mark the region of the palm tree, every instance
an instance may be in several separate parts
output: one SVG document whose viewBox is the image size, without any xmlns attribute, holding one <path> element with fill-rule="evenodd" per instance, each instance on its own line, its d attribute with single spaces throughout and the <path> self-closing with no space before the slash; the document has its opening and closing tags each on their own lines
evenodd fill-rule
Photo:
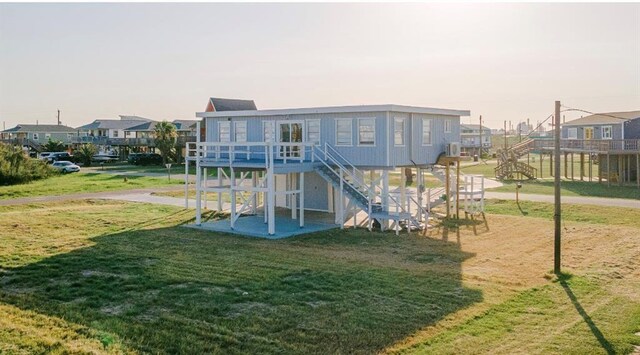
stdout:
<svg viewBox="0 0 640 355">
<path fill-rule="evenodd" d="M 44 151 L 51 152 L 62 152 L 65 150 L 65 146 L 63 142 L 61 141 L 53 141 L 50 137 L 46 144 L 44 144 L 42 148 Z"/>
<path fill-rule="evenodd" d="M 167 164 L 168 157 L 175 145 L 177 140 L 177 131 L 175 125 L 165 120 L 156 124 L 154 129 L 155 133 L 155 145 L 160 151 L 163 160 L 163 164 Z"/>
<path fill-rule="evenodd" d="M 83 166 L 90 166 L 94 155 L 97 153 L 97 149 L 95 145 L 91 144 L 84 144 L 78 149 L 74 152 L 74 156 L 76 157 L 79 162 L 82 162 Z"/>
</svg>

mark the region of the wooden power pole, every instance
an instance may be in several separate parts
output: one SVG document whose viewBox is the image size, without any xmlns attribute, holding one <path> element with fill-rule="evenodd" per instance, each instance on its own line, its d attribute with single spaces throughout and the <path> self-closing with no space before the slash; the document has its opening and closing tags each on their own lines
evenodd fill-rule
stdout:
<svg viewBox="0 0 640 355">
<path fill-rule="evenodd" d="M 560 172 L 560 122 L 560 108 L 561 104 L 559 100 L 555 102 L 554 133 L 554 139 L 555 145 L 554 149 L 555 161 L 554 172 L 555 170 L 554 179 L 554 200 L 555 204 L 554 213 L 554 222 L 555 226 L 554 233 L 554 273 L 558 276 L 561 272 L 561 211 Z"/>
<path fill-rule="evenodd" d="M 60 111 L 58 108 L 57 113 L 57 125 L 60 125 L 61 124 L 60 119 Z"/>
<path fill-rule="evenodd" d="M 506 152 L 507 146 L 507 122 L 505 119 L 504 124 L 504 148 Z"/>
</svg>

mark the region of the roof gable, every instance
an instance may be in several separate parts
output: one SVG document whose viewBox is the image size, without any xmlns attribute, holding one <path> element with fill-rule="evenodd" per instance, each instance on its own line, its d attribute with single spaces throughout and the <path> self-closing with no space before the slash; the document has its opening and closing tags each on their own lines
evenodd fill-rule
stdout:
<svg viewBox="0 0 640 355">
<path fill-rule="evenodd" d="M 69 133 L 76 132 L 76 129 L 68 126 L 63 125 L 45 124 L 19 124 L 15 127 L 2 131 L 7 133 L 16 132 L 34 132 L 57 133 Z"/>
<path fill-rule="evenodd" d="M 254 100 L 235 99 L 215 98 L 211 97 L 207 105 L 205 112 L 211 112 L 234 111 L 240 111 L 257 110 Z"/>
</svg>

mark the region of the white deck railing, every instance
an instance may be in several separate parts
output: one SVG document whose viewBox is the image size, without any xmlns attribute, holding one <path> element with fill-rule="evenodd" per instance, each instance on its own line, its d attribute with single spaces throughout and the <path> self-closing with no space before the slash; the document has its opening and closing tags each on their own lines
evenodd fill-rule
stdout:
<svg viewBox="0 0 640 355">
<path fill-rule="evenodd" d="M 569 139 L 563 138 L 560 142 L 560 149 L 570 149 L 596 152 L 619 151 L 631 151 L 640 152 L 640 139 L 595 139 L 587 140 Z M 534 139 L 532 149 L 554 149 L 554 139 Z"/>
<path fill-rule="evenodd" d="M 256 161 L 258 163 L 264 163 L 268 167 L 270 161 L 295 162 L 314 161 L 314 156 L 312 151 L 315 144 L 310 142 L 296 142 L 292 143 L 278 142 L 200 142 L 198 143 L 188 143 L 186 147 L 186 155 L 192 159 L 198 159 L 202 161 L 221 162 L 227 163 Z"/>
</svg>

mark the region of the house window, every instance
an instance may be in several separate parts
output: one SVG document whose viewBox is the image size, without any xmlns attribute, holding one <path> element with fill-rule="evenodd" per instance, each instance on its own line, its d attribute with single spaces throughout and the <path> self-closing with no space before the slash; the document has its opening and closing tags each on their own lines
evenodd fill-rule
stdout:
<svg viewBox="0 0 640 355">
<path fill-rule="evenodd" d="M 116 138 L 118 137 L 119 133 L 119 131 L 118 130 L 114 130 L 113 133 L 113 137 Z"/>
<path fill-rule="evenodd" d="M 74 133 L 67 133 L 67 137 L 68 139 L 72 139 L 74 137 Z"/>
<path fill-rule="evenodd" d="M 394 144 L 397 146 L 404 146 L 405 126 L 405 119 L 403 118 L 394 118 Z"/>
<path fill-rule="evenodd" d="M 431 143 L 431 119 L 426 118 L 422 118 L 422 144 L 425 145 L 430 145 Z"/>
<path fill-rule="evenodd" d="M 228 121 L 221 121 L 223 122 L 219 122 L 218 131 L 218 136 L 219 142 L 230 142 L 230 133 L 231 123 Z"/>
<path fill-rule="evenodd" d="M 49 133 L 45 133 L 45 137 L 46 139 L 50 139 L 51 138 L 51 134 Z"/>
<path fill-rule="evenodd" d="M 446 119 L 444 122 L 444 132 L 447 133 L 451 133 L 451 123 L 452 123 L 450 119 Z"/>
<path fill-rule="evenodd" d="M 246 142 L 247 140 L 247 121 L 236 121 L 238 122 L 234 122 L 234 141 L 237 142 Z"/>
<path fill-rule="evenodd" d="M 568 133 L 567 138 L 570 139 L 577 139 L 577 128 L 568 128 L 567 133 Z"/>
<path fill-rule="evenodd" d="M 309 120 L 306 122 L 307 132 L 307 142 L 311 142 L 315 144 L 320 144 L 320 120 Z"/>
<path fill-rule="evenodd" d="M 265 142 L 269 142 L 273 140 L 274 124 L 274 122 L 270 121 L 264 121 L 263 124 L 263 141 Z"/>
<path fill-rule="evenodd" d="M 336 119 L 336 146 L 348 146 L 352 145 L 352 119 Z"/>
<path fill-rule="evenodd" d="M 602 129 L 602 139 L 612 139 L 612 126 L 603 126 Z"/>
<path fill-rule="evenodd" d="M 371 146 L 375 145 L 375 119 L 364 118 L 366 119 L 358 119 L 358 128 L 359 136 L 358 145 L 367 146 Z"/>
<path fill-rule="evenodd" d="M 34 140 L 39 140 L 39 136 L 38 133 L 33 133 L 32 136 Z"/>
</svg>

